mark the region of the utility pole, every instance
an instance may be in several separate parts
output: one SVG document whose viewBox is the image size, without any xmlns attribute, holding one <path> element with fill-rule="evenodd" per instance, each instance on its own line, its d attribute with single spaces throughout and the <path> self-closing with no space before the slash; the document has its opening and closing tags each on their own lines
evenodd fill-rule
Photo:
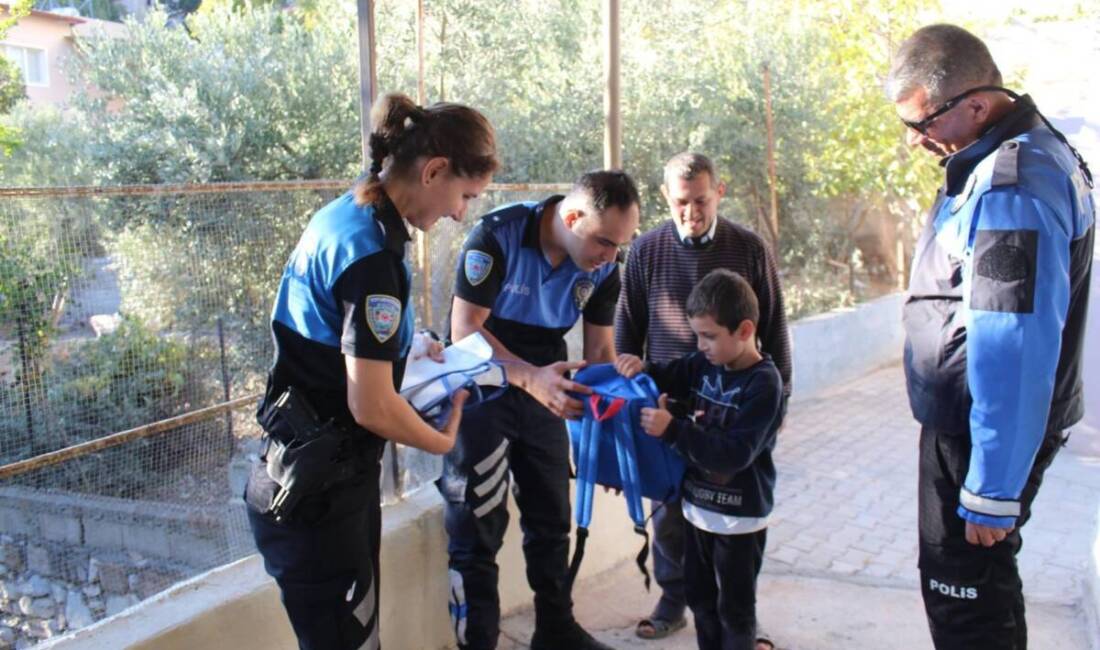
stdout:
<svg viewBox="0 0 1100 650">
<path fill-rule="evenodd" d="M 605 0 L 604 7 L 604 61 L 605 83 L 604 103 L 605 123 L 604 154 L 604 168 L 609 169 L 622 169 L 622 139 L 620 73 L 620 0 Z"/>
</svg>

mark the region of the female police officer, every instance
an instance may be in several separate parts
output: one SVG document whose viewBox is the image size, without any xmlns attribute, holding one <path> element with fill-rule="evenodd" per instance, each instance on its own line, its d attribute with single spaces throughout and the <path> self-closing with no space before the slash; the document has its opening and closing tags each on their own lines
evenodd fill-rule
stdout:
<svg viewBox="0 0 1100 650">
<path fill-rule="evenodd" d="M 281 588 L 282 599 L 302 649 L 378 648 L 378 568 L 380 537 L 379 463 L 386 438 L 440 455 L 452 449 L 465 393 L 457 395 L 451 417 L 441 432 L 427 425 L 397 393 L 413 337 L 409 272 L 405 264 L 406 223 L 425 231 L 443 215 L 461 221 L 468 203 L 485 188 L 498 165 L 493 128 L 479 112 L 466 106 L 440 103 L 422 109 L 404 95 L 386 95 L 371 110 L 370 175 L 314 215 L 290 257 L 281 280 L 272 317 L 275 358 L 259 413 L 267 440 L 264 457 L 252 471 L 246 491 L 251 527 L 266 568 Z"/>
</svg>

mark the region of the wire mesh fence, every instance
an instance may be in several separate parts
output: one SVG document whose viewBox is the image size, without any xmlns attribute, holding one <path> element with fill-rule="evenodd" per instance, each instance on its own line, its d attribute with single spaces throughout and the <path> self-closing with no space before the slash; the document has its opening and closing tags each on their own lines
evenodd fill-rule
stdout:
<svg viewBox="0 0 1100 650">
<path fill-rule="evenodd" d="M 249 465 L 258 452 L 260 432 L 252 414 L 272 356 L 268 318 L 282 268 L 311 214 L 349 186 L 345 181 L 108 188 L 0 189 L 0 643 L 47 638 L 114 613 L 185 578 L 254 552 L 240 496 Z M 456 255 L 468 225 L 446 221 L 425 238 L 418 236 L 410 250 L 420 326 L 441 329 L 447 313 Z M 400 448 L 385 457 L 384 502 L 394 502 L 438 475 L 439 458 Z M 505 202 L 543 197 L 561 186 L 495 186 L 470 208 L 471 215 Z"/>
</svg>

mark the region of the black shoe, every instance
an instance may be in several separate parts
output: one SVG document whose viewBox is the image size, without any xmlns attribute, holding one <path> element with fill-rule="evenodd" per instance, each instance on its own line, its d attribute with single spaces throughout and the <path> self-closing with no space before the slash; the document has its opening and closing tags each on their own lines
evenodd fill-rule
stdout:
<svg viewBox="0 0 1100 650">
<path fill-rule="evenodd" d="M 611 647 L 596 640 L 575 621 L 553 626 L 536 627 L 530 646 L 531 650 L 613 650 Z"/>
</svg>

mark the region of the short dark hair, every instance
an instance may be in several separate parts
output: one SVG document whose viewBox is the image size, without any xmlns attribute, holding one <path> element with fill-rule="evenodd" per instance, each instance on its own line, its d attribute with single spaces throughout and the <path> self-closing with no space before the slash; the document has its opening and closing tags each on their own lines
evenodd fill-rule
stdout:
<svg viewBox="0 0 1100 650">
<path fill-rule="evenodd" d="M 676 179 L 691 181 L 702 174 L 708 174 L 710 181 L 710 185 L 713 189 L 718 186 L 719 182 L 716 169 L 711 159 L 700 153 L 687 151 L 680 153 L 670 159 L 664 167 L 664 183 L 669 186 L 671 180 Z"/>
<path fill-rule="evenodd" d="M 689 317 L 711 316 L 717 324 L 733 331 L 737 329 L 743 321 L 748 320 L 757 325 L 759 317 L 758 299 L 751 285 L 738 273 L 725 269 L 715 269 L 702 278 L 693 288 L 686 302 L 685 311 Z"/>
<path fill-rule="evenodd" d="M 978 37 L 964 29 L 950 24 L 934 24 L 919 29 L 903 42 L 894 57 L 886 84 L 887 95 L 892 102 L 905 101 L 919 86 L 925 89 L 930 103 L 937 104 L 971 88 L 987 85 L 1002 85 L 1002 76 L 987 47 Z"/>
<path fill-rule="evenodd" d="M 620 170 L 598 170 L 585 173 L 575 181 L 570 192 L 570 196 L 580 195 L 585 197 L 597 214 L 602 214 L 609 208 L 627 209 L 635 205 L 640 205 L 640 197 L 636 184 L 628 174 Z"/>
</svg>

